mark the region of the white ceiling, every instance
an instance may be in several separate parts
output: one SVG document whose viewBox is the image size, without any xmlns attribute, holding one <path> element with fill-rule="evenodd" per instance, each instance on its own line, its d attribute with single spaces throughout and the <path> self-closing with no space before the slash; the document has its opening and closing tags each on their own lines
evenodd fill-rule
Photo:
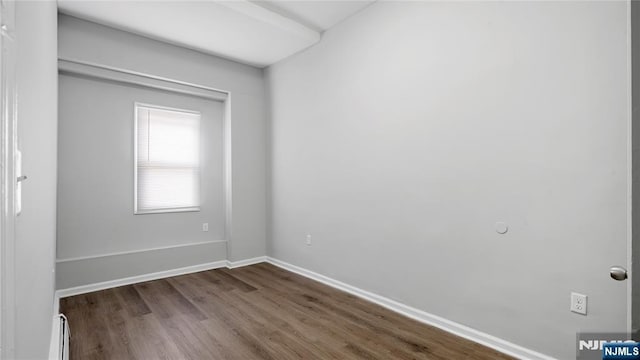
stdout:
<svg viewBox="0 0 640 360">
<path fill-rule="evenodd" d="M 58 0 L 59 11 L 74 16 L 145 36 L 259 67 L 268 66 L 320 41 L 321 33 L 370 4 L 375 0 L 318 1 L 290 0 L 256 1 L 241 0 L 225 1 L 214 0 L 179 1 L 138 0 L 134 1 L 112 0 L 103 1 L 69 0 Z"/>
</svg>

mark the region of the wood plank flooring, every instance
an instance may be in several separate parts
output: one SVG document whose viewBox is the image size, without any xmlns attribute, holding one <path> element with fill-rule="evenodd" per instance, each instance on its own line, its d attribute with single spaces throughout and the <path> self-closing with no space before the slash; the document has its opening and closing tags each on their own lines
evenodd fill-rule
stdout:
<svg viewBox="0 0 640 360">
<path fill-rule="evenodd" d="M 298 359 L 511 359 L 505 355 L 480 345 L 402 316 L 369 302 L 269 264 L 263 263 L 235 269 L 218 269 L 126 286 L 61 299 L 61 311 L 68 317 L 71 330 L 71 359 L 266 359 L 275 360 Z"/>
</svg>

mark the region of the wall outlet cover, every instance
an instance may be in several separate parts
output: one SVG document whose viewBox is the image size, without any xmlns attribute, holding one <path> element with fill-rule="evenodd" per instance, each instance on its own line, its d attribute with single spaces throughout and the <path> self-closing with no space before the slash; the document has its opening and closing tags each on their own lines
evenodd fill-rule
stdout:
<svg viewBox="0 0 640 360">
<path fill-rule="evenodd" d="M 571 295 L 571 304 L 570 309 L 571 311 L 579 314 L 586 315 L 587 313 L 587 295 L 580 294 L 578 293 L 572 292 Z"/>
</svg>

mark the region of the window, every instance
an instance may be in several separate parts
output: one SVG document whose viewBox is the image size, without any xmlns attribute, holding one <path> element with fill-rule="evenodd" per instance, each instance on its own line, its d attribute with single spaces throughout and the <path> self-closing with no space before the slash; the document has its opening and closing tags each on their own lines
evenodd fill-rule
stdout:
<svg viewBox="0 0 640 360">
<path fill-rule="evenodd" d="M 134 187 L 135 191 L 134 210 L 135 214 L 188 211 L 200 211 L 200 198 L 199 194 L 200 182 L 200 167 L 199 163 L 200 153 L 199 141 L 200 137 L 200 112 L 172 109 L 150 105 L 136 104 L 135 109 L 136 114 L 135 125 L 135 182 Z"/>
</svg>

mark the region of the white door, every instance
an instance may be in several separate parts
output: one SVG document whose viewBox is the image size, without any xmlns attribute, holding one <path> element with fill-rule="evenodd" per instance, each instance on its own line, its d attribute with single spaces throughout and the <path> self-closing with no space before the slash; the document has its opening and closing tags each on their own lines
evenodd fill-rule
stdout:
<svg viewBox="0 0 640 360">
<path fill-rule="evenodd" d="M 0 250 L 0 359 L 12 358 L 14 354 L 15 302 L 14 281 L 14 248 L 15 190 L 17 181 L 15 171 L 16 123 L 16 115 L 15 60 L 16 54 L 14 36 L 14 1 L 2 0 L 0 6 L 0 134 Z"/>
</svg>

